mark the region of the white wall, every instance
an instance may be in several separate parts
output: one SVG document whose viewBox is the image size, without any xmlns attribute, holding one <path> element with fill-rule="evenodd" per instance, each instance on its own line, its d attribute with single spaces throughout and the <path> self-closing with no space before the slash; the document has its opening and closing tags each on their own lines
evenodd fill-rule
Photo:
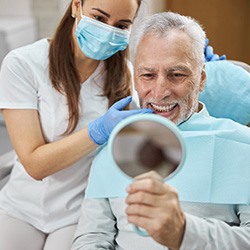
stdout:
<svg viewBox="0 0 250 250">
<path fill-rule="evenodd" d="M 61 18 L 65 11 L 67 6 L 70 2 L 70 0 L 32 0 L 33 2 L 33 13 L 37 20 L 38 26 L 38 34 L 39 38 L 49 37 L 53 36 L 55 30 Z"/>
<path fill-rule="evenodd" d="M 33 5 L 32 0 L 0 0 L 0 65 L 5 55 L 11 50 L 24 45 L 34 42 L 37 38 L 37 33 L 36 20 L 33 15 Z"/>
<path fill-rule="evenodd" d="M 0 0 L 0 17 L 7 17 L 11 16 L 16 17 L 33 17 L 32 8 L 32 1 L 28 0 Z"/>
</svg>

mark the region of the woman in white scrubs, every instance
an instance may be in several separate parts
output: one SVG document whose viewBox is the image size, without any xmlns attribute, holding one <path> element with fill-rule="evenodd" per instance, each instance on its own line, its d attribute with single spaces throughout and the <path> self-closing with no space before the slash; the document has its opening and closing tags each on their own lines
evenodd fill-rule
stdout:
<svg viewBox="0 0 250 250">
<path fill-rule="evenodd" d="M 3 112 L 12 144 L 18 156 L 9 180 L 0 193 L 0 248 L 6 250 L 18 250 L 22 249 L 31 250 L 69 250 L 78 218 L 91 163 L 97 146 L 105 143 L 114 126 L 125 117 L 137 113 L 153 112 L 149 110 L 122 110 L 130 104 L 132 91 L 130 67 L 127 60 L 128 50 L 129 31 L 141 2 L 140 0 L 72 0 L 52 39 L 42 39 L 30 45 L 14 50 L 7 55 L 2 65 L 0 77 L 0 108 Z"/>
</svg>

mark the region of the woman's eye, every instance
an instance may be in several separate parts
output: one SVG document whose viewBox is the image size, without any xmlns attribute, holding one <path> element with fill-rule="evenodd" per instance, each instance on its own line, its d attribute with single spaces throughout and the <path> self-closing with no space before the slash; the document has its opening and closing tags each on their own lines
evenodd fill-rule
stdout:
<svg viewBox="0 0 250 250">
<path fill-rule="evenodd" d="M 128 25 L 123 24 L 119 24 L 115 26 L 120 29 L 125 30 L 129 28 Z"/>
<path fill-rule="evenodd" d="M 106 19 L 105 18 L 101 16 L 95 15 L 94 18 L 95 20 L 105 23 L 106 21 Z"/>
</svg>

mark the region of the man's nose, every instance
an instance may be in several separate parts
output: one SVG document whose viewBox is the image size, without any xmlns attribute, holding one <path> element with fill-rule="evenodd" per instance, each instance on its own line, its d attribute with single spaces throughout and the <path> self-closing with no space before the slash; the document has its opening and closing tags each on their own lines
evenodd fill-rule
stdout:
<svg viewBox="0 0 250 250">
<path fill-rule="evenodd" d="M 161 99 L 163 98 L 171 95 L 171 84 L 165 77 L 161 76 L 159 76 L 156 81 L 155 87 L 154 90 L 154 98 L 157 99 Z"/>
</svg>

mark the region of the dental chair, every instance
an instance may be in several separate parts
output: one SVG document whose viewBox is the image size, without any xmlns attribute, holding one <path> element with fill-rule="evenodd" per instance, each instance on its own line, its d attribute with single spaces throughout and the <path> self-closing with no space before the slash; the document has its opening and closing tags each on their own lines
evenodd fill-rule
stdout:
<svg viewBox="0 0 250 250">
<path fill-rule="evenodd" d="M 5 185 L 9 178 L 10 174 L 11 171 L 15 161 L 16 157 L 15 151 L 13 150 L 10 151 L 0 156 L 0 189 Z"/>
<path fill-rule="evenodd" d="M 3 117 L 0 112 L 0 189 L 3 187 L 8 180 L 9 179 L 9 175 L 12 169 L 12 167 L 16 158 L 16 156 L 15 152 L 12 147 L 8 134 L 7 129 L 4 122 Z"/>
<path fill-rule="evenodd" d="M 205 104 L 210 115 L 219 118 L 228 118 L 233 120 L 244 125 L 250 125 L 250 66 L 244 63 L 236 61 L 229 61 L 225 60 L 223 61 L 207 62 L 205 68 L 206 68 L 207 78 L 205 86 L 204 91 L 200 93 L 199 100 Z"/>
<path fill-rule="evenodd" d="M 241 67 L 246 70 L 246 71 L 250 73 L 250 65 L 247 64 L 247 63 L 239 61 L 233 60 L 229 60 L 229 62 L 231 62 L 236 65 Z"/>
</svg>

